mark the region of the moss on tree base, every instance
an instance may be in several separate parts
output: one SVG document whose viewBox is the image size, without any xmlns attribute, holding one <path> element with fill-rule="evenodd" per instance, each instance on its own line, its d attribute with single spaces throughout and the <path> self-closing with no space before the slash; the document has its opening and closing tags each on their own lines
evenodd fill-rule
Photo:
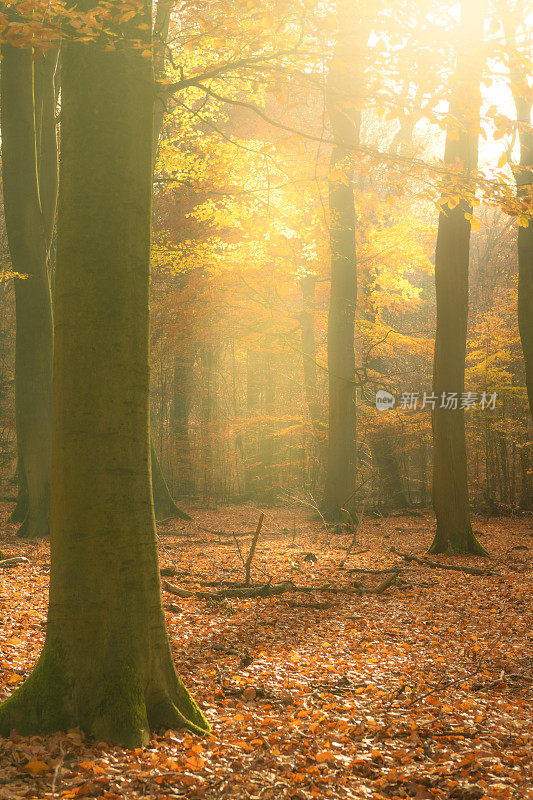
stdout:
<svg viewBox="0 0 533 800">
<path fill-rule="evenodd" d="M 474 555 L 486 557 L 490 557 L 489 554 L 477 539 L 472 531 L 458 535 L 454 537 L 448 537 L 441 535 L 437 530 L 434 540 L 427 553 L 434 555 L 438 554 L 451 555 Z"/>
<path fill-rule="evenodd" d="M 141 680 L 133 670 L 123 669 L 116 673 L 101 692 L 95 689 L 92 704 L 88 697 L 90 690 L 87 686 L 79 686 L 76 680 L 67 677 L 62 666 L 63 659 L 54 658 L 50 648 L 45 648 L 34 670 L 28 678 L 0 707 L 0 735 L 8 736 L 13 729 L 23 735 L 45 735 L 61 730 L 65 731 L 78 726 L 88 735 L 102 741 L 112 742 L 131 748 L 148 744 L 151 730 L 162 728 L 185 728 L 198 735 L 203 735 L 211 730 L 209 724 L 180 680 L 176 678 L 172 690 L 144 691 Z"/>
</svg>

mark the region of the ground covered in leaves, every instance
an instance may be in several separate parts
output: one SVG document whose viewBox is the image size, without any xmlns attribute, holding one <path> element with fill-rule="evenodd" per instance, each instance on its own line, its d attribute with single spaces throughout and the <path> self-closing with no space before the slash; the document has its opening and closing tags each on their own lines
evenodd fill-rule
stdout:
<svg viewBox="0 0 533 800">
<path fill-rule="evenodd" d="M 340 569 L 351 536 L 326 530 L 297 509 L 267 509 L 252 568 L 252 581 L 274 585 L 290 579 L 297 587 L 314 587 L 313 591 L 286 591 L 275 597 L 202 599 L 162 592 L 176 665 L 212 724 L 213 735 L 200 740 L 182 731 L 161 731 L 148 748 L 131 751 L 86 739 L 78 729 L 48 737 L 0 739 L 0 800 L 24 798 L 192 798 L 295 798 L 399 798 L 469 800 L 484 798 L 533 798 L 531 775 L 533 746 L 532 711 L 533 677 L 531 583 L 533 572 L 532 517 L 474 521 L 481 540 L 493 559 L 432 557 L 438 563 L 480 567 L 489 574 L 477 575 L 408 562 L 391 548 L 421 557 L 431 542 L 435 526 L 431 514 L 365 519 L 353 551 Z M 191 591 L 221 592 L 223 581 L 239 582 L 260 510 L 252 505 L 208 511 L 193 507 L 194 522 L 171 521 L 159 527 L 161 563 L 172 586 Z M 23 542 L 14 537 L 15 527 L 6 522 L 11 506 L 4 503 L 1 510 L 0 547 L 6 557 L 26 556 L 30 562 L 0 571 L 0 700 L 7 696 L 30 672 L 44 641 L 49 565 L 48 544 Z M 398 566 L 398 579 L 380 594 L 368 593 L 388 575 L 350 571 L 387 569 Z"/>
</svg>

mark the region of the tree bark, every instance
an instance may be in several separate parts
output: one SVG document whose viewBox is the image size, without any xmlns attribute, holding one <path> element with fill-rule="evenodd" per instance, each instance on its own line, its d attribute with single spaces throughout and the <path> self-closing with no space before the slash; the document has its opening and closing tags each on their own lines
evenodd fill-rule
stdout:
<svg viewBox="0 0 533 800">
<path fill-rule="evenodd" d="M 210 727 L 175 672 L 162 610 L 155 527 L 150 482 L 149 397 L 149 270 L 152 174 L 153 78 L 151 61 L 127 44 L 107 53 L 99 42 L 87 44 L 66 41 L 63 52 L 60 198 L 56 282 L 51 517 L 51 577 L 49 610 L 45 645 L 36 667 L 24 684 L 0 708 L 0 732 L 44 733 L 78 726 L 97 738 L 135 748 L 147 742 L 151 728 L 182 726 L 201 733 Z M 146 0 L 142 13 L 131 20 L 132 36 L 139 37 L 139 23 L 147 25 L 145 48 L 150 48 L 151 3 Z M 85 11 L 92 0 L 83 0 L 77 8 Z"/>
<path fill-rule="evenodd" d="M 527 225 L 518 227 L 518 264 L 519 268 L 518 289 L 518 323 L 524 358 L 527 389 L 531 419 L 533 422 L 533 132 L 531 112 L 533 107 L 527 74 L 521 63 L 516 47 L 516 25 L 518 21 L 513 19 L 510 10 L 505 9 L 502 16 L 507 43 L 510 49 L 509 54 L 511 85 L 517 117 L 520 148 L 520 159 L 518 169 L 514 169 L 518 197 L 523 207 L 522 211 L 528 218 Z M 525 7 L 519 7 L 523 12 L 522 22 L 527 25 Z"/>
<path fill-rule="evenodd" d="M 382 490 L 383 504 L 387 511 L 406 508 L 410 505 L 406 496 L 400 471 L 399 460 L 394 431 L 385 429 L 377 432 L 373 438 L 372 447 L 379 473 Z"/>
<path fill-rule="evenodd" d="M 7 44 L 2 47 L 1 94 L 1 111 L 3 186 L 6 226 L 13 270 L 24 277 L 15 277 L 16 321 L 16 361 L 15 374 L 16 416 L 20 499 L 12 517 L 13 521 L 23 521 L 17 535 L 34 538 L 49 535 L 51 419 L 52 331 L 52 311 L 48 263 L 55 211 L 57 188 L 57 161 L 54 76 L 57 63 L 57 51 L 35 58 L 32 50 L 18 48 Z"/>
<path fill-rule="evenodd" d="M 324 465 L 326 460 L 324 436 L 325 432 L 325 423 L 322 417 L 319 399 L 316 357 L 315 322 L 315 297 L 316 277 L 312 275 L 306 275 L 299 280 L 302 293 L 302 311 L 300 317 L 303 361 L 304 385 L 309 416 L 312 426 L 315 455 L 318 473 Z"/>
<path fill-rule="evenodd" d="M 364 74 L 363 50 L 370 30 L 370 18 L 354 21 L 353 7 L 344 1 L 339 3 L 339 37 L 327 78 L 326 101 L 334 139 L 337 143 L 332 152 L 330 163 L 329 192 L 331 268 L 331 282 L 327 345 L 328 355 L 329 395 L 328 461 L 323 508 L 323 515 L 330 520 L 339 519 L 344 503 L 353 507 L 353 494 L 356 483 L 356 421 L 354 328 L 357 297 L 356 220 L 354 201 L 353 168 L 349 149 L 359 143 L 361 122 L 361 110 L 346 111 L 343 102 L 354 86 L 360 93 Z"/>
<path fill-rule="evenodd" d="M 28 507 L 29 503 L 27 482 L 23 462 L 23 458 L 20 446 L 20 441 L 17 441 L 17 471 L 16 475 L 17 483 L 17 498 L 15 506 L 9 517 L 9 522 L 16 523 L 23 523 L 28 513 Z"/>
<path fill-rule="evenodd" d="M 464 390 L 468 303 L 468 273 L 471 225 L 465 214 L 472 214 L 472 205 L 463 198 L 454 208 L 440 213 L 435 258 L 435 274 L 437 319 L 434 360 L 433 391 L 438 399 L 432 417 L 434 445 L 433 486 L 433 503 L 437 519 L 437 531 L 429 553 L 487 554 L 474 535 L 471 524 L 468 491 L 464 411 L 460 409 L 461 394 Z M 463 0 L 461 7 L 460 37 L 456 68 L 450 102 L 450 118 L 460 120 L 460 129 L 447 132 L 444 161 L 451 169 L 460 164 L 465 174 L 477 169 L 481 66 L 480 46 L 483 38 L 484 14 L 477 5 Z M 457 411 L 440 407 L 440 397 L 454 391 L 459 399 Z"/>
<path fill-rule="evenodd" d="M 184 519 L 192 519 L 189 515 L 177 506 L 172 496 L 162 470 L 157 453 L 151 439 L 151 466 L 153 499 L 156 519 L 158 520 L 170 517 L 176 517 Z M 165 49 L 169 30 L 171 13 L 175 0 L 158 0 L 153 29 L 154 77 L 158 80 L 165 78 Z M 166 107 L 166 96 L 161 91 L 156 91 L 153 108 L 152 157 L 153 170 L 155 166 L 158 144 L 163 124 Z"/>
</svg>

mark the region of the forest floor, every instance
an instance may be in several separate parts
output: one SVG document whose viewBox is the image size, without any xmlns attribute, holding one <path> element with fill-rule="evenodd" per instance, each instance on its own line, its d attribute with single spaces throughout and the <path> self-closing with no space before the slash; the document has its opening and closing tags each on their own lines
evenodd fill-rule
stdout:
<svg viewBox="0 0 533 800">
<path fill-rule="evenodd" d="M 490 574 L 468 574 L 405 561 L 390 548 L 422 557 L 433 538 L 434 522 L 431 513 L 364 520 L 353 552 L 340 570 L 351 537 L 329 532 L 299 509 L 267 509 L 251 570 L 254 582 L 292 580 L 297 586 L 316 587 L 310 592 L 288 591 L 274 597 L 210 599 L 184 598 L 162 591 L 176 667 L 211 722 L 213 734 L 201 740 L 183 731 L 160 732 L 146 749 L 128 750 L 87 739 L 77 730 L 46 737 L 0 739 L 0 800 L 39 798 L 152 798 L 243 798 L 267 800 L 277 798 L 387 798 L 478 800 L 482 798 L 532 798 L 533 732 L 532 722 L 533 676 L 532 619 L 533 535 L 531 518 L 475 519 L 474 526 L 493 559 L 431 557 L 438 563 L 480 567 Z M 29 563 L 0 571 L 0 700 L 9 694 L 30 672 L 44 641 L 50 548 L 46 542 L 23 542 L 14 537 L 15 527 L 6 522 L 11 504 L 0 505 L 0 548 L 8 556 L 27 556 Z M 207 582 L 244 579 L 243 561 L 233 538 L 213 531 L 242 534 L 256 529 L 260 508 L 249 505 L 208 510 L 192 507 L 193 522 L 169 521 L 159 525 L 161 566 L 174 569 L 171 584 L 185 590 L 218 591 Z M 384 569 L 398 565 L 400 572 L 396 583 L 379 594 L 360 593 L 353 581 L 368 589 L 378 586 L 386 575 L 363 574 L 349 569 Z M 237 536 L 245 560 L 252 535 Z"/>
</svg>

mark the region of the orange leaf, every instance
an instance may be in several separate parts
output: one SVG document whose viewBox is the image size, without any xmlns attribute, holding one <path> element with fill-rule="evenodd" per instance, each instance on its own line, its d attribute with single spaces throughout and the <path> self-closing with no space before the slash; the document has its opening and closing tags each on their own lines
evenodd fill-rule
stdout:
<svg viewBox="0 0 533 800">
<path fill-rule="evenodd" d="M 50 767 L 45 762 L 41 761 L 30 761 L 25 765 L 24 769 L 32 774 L 36 775 L 40 775 L 48 771 L 49 771 Z"/>
</svg>

